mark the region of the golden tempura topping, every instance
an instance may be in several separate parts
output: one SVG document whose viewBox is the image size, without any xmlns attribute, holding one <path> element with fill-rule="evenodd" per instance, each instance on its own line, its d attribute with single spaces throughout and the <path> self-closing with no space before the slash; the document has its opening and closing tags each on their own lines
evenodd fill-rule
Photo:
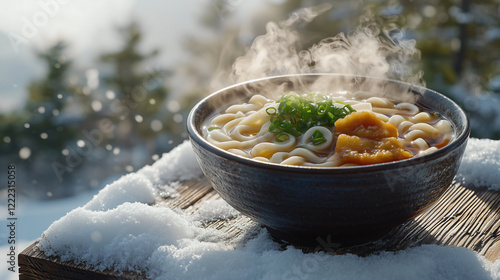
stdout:
<svg viewBox="0 0 500 280">
<path fill-rule="evenodd" d="M 390 137 L 378 140 L 367 139 L 356 136 L 351 136 L 344 134 L 342 134 L 338 137 L 335 152 L 342 155 L 344 163 L 353 163 L 361 165 L 365 165 L 395 161 L 410 158 L 411 156 L 410 152 L 404 150 L 401 143 L 394 137 Z"/>
<path fill-rule="evenodd" d="M 335 122 L 335 132 L 338 136 L 335 151 L 343 160 L 343 164 L 350 163 L 364 165 L 388 162 L 411 158 L 411 153 L 404 150 L 399 140 L 397 139 L 398 131 L 396 127 L 377 118 L 375 114 L 371 112 L 354 112 L 348 116 Z"/>
<path fill-rule="evenodd" d="M 344 134 L 356 136 L 364 138 L 373 139 L 380 139 L 390 137 L 398 137 L 398 132 L 397 128 L 393 125 L 389 123 L 384 122 L 375 116 L 374 112 L 362 111 L 360 112 L 354 112 L 347 116 L 342 119 L 337 120 L 335 123 L 335 132 L 337 135 Z"/>
</svg>

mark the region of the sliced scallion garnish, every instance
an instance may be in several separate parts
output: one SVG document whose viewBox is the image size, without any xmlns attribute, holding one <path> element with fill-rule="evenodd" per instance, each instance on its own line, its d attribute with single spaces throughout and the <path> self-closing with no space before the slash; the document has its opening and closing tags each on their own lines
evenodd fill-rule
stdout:
<svg viewBox="0 0 500 280">
<path fill-rule="evenodd" d="M 284 142 L 288 140 L 290 139 L 288 138 L 290 138 L 288 134 L 281 132 L 282 133 L 278 133 L 275 138 L 276 140 L 276 142 Z"/>
<path fill-rule="evenodd" d="M 318 145 L 323 143 L 327 141 L 323 134 L 323 133 L 318 130 L 317 130 L 313 133 L 312 138 L 312 140 L 311 141 L 313 145 Z"/>
<path fill-rule="evenodd" d="M 312 92 L 299 95 L 293 92 L 291 92 L 282 96 L 276 103 L 279 103 L 278 108 L 272 107 L 267 108 L 266 112 L 270 117 L 270 123 L 269 132 L 274 133 L 287 133 L 297 137 L 303 134 L 311 127 L 318 126 L 333 127 L 335 122 L 339 119 L 343 118 L 353 112 L 357 112 L 349 104 L 334 100 L 330 97 L 326 95 Z M 345 105 L 341 107 L 335 106 L 335 103 Z"/>
</svg>

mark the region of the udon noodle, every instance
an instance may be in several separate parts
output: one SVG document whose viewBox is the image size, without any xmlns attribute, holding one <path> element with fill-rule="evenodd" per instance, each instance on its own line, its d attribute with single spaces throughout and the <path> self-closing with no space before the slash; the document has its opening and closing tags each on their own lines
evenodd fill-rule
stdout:
<svg viewBox="0 0 500 280">
<path fill-rule="evenodd" d="M 408 102 L 395 103 L 383 97 L 362 98 L 367 94 L 362 92 L 349 93 L 341 92 L 331 96 L 335 106 L 346 109 L 349 105 L 348 115 L 339 119 L 331 126 L 312 124 L 300 133 L 284 132 L 276 132 L 272 120 L 280 101 L 272 100 L 258 94 L 251 97 L 247 102 L 233 105 L 208 119 L 203 127 L 203 134 L 207 141 L 220 148 L 232 153 L 255 160 L 285 165 L 296 165 L 334 167 L 373 164 L 394 161 L 429 154 L 448 144 L 454 136 L 452 125 L 438 113 L 426 110 Z"/>
</svg>

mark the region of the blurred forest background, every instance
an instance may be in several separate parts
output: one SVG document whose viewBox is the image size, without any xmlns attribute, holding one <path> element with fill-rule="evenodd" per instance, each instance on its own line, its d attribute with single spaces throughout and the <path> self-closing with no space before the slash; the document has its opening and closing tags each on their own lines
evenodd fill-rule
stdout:
<svg viewBox="0 0 500 280">
<path fill-rule="evenodd" d="M 250 23 L 237 21 L 242 11 L 242 0 L 214 0 L 199 9 L 203 11 L 200 19 L 191 19 L 199 25 L 198 34 L 187 34 L 179 43 L 188 54 L 188 61 L 174 67 L 148 66 L 161 53 L 170 51 L 163 49 L 142 50 L 139 46 L 148 33 L 136 19 L 115 29 L 121 41 L 116 51 L 104 51 L 94 58 L 94 67 L 82 70 L 66 52 L 71 43 L 62 39 L 46 49 L 34 49 L 45 74 L 22 86 L 27 93 L 27 99 L 22 109 L 0 114 L 0 165 L 5 167 L 10 163 L 16 164 L 18 171 L 18 191 L 35 199 L 50 199 L 73 195 L 91 188 L 98 188 L 124 174 L 150 164 L 187 138 L 184 121 L 190 109 L 194 104 L 213 90 L 214 74 L 229 69 L 238 56 L 243 55 L 256 36 L 264 34 L 266 22 L 281 22 L 299 8 L 320 4 L 325 1 L 304 0 L 258 1 L 252 12 Z M 359 17 L 368 9 L 374 13 L 381 25 L 392 22 L 405 29 L 406 38 L 415 39 L 422 58 L 417 68 L 423 70 L 426 86 L 450 96 L 466 110 L 472 121 L 472 137 L 500 139 L 500 1 L 438 0 L 413 1 L 405 0 L 353 1 L 331 1 L 332 8 L 309 22 L 296 27 L 303 39 L 298 49 L 305 49 L 322 39 L 354 30 L 359 22 Z"/>
</svg>

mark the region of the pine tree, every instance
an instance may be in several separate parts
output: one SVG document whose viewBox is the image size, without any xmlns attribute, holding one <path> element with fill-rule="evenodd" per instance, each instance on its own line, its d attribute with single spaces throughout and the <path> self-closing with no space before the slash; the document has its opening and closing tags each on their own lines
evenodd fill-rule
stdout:
<svg viewBox="0 0 500 280">
<path fill-rule="evenodd" d="M 76 98 L 77 87 L 69 85 L 68 76 L 73 62 L 66 57 L 65 52 L 67 45 L 63 42 L 59 42 L 44 52 L 38 52 L 38 57 L 45 63 L 47 71 L 45 76 L 41 79 L 34 81 L 28 86 L 28 99 L 26 103 L 25 110 L 30 116 L 28 123 L 30 128 L 27 130 L 29 140 L 31 138 L 32 154 L 34 157 L 39 152 L 45 152 L 48 150 L 58 152 L 62 150 L 65 144 L 76 137 L 75 124 L 63 121 L 61 115 L 63 112 L 68 99 Z M 72 122 L 77 122 L 81 120 L 73 118 Z"/>
<path fill-rule="evenodd" d="M 168 74 L 165 70 L 144 66 L 145 62 L 155 57 L 160 53 L 157 49 L 145 54 L 139 51 L 142 35 L 139 26 L 135 21 L 125 27 L 118 30 L 124 42 L 123 47 L 116 52 L 108 53 L 101 56 L 100 61 L 112 67 L 112 74 L 103 79 L 115 91 L 115 98 L 110 105 L 111 112 L 118 129 L 116 144 L 129 150 L 143 141 L 153 138 L 159 134 L 174 129 L 171 122 L 166 122 L 163 108 L 168 92 L 164 85 L 164 78 Z"/>
<path fill-rule="evenodd" d="M 4 117 L 0 129 L 0 135 L 4 137 L 0 150 L 3 159 L 16 164 L 23 175 L 20 179 L 23 186 L 22 192 L 40 198 L 56 197 L 69 195 L 74 192 L 68 184 L 73 178 L 71 173 L 66 174 L 64 181 L 59 178 L 52 168 L 52 163 L 56 162 L 63 156 L 61 152 L 70 142 L 75 140 L 82 117 L 76 118 L 65 113 L 68 100 L 78 98 L 77 87 L 69 84 L 68 79 L 72 64 L 65 54 L 67 46 L 64 42 L 58 42 L 47 50 L 37 52 L 38 57 L 44 62 L 46 69 L 45 76 L 28 84 L 28 97 L 24 109 L 20 112 L 16 112 Z"/>
</svg>

